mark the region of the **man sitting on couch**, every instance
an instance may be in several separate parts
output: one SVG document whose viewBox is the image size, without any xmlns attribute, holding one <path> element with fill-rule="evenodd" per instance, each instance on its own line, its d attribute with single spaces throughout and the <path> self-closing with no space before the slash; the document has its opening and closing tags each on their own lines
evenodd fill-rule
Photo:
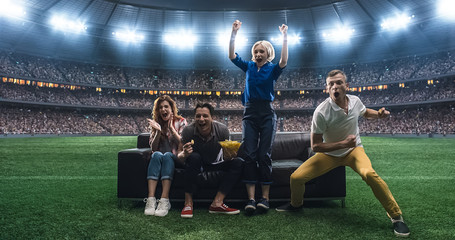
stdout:
<svg viewBox="0 0 455 240">
<path fill-rule="evenodd" d="M 226 125 L 212 119 L 214 109 L 210 104 L 206 103 L 202 104 L 198 103 L 195 108 L 195 113 L 194 122 L 183 129 L 182 135 L 183 151 L 178 154 L 179 160 L 184 161 L 185 165 L 184 179 L 185 181 L 185 200 L 184 207 L 181 213 L 181 217 L 186 218 L 192 218 L 193 214 L 193 193 L 196 189 L 197 175 L 203 171 L 224 171 L 217 193 L 209 208 L 209 213 L 235 214 L 239 214 L 239 210 L 231 208 L 224 204 L 224 199 L 236 183 L 241 175 L 242 167 L 243 162 L 238 157 L 225 162 L 220 152 L 221 148 L 219 141 L 229 140 L 229 131 Z"/>
</svg>

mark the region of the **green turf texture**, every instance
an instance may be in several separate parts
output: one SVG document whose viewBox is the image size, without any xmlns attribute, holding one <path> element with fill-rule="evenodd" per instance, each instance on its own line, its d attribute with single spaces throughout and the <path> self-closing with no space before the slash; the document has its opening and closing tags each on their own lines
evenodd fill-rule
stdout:
<svg viewBox="0 0 455 240">
<path fill-rule="evenodd" d="M 180 219 L 181 202 L 174 202 L 170 213 L 164 218 L 143 215 L 144 203 L 116 200 L 117 151 L 135 147 L 136 137 L 106 137 L 0 138 L 0 239 L 282 239 L 395 239 L 392 226 L 383 209 L 367 185 L 351 169 L 347 168 L 347 187 L 346 208 L 341 208 L 340 201 L 306 202 L 304 211 L 299 213 L 279 213 L 272 209 L 266 214 L 247 216 L 242 213 L 234 216 L 208 214 L 207 204 L 196 203 L 193 219 Z M 397 138 L 385 138 L 363 137 L 363 143 L 376 171 L 386 181 L 403 212 L 404 218 L 411 230 L 411 239 L 455 239 L 455 139 Z M 233 207 L 243 207 L 243 203 L 231 203 Z"/>
</svg>

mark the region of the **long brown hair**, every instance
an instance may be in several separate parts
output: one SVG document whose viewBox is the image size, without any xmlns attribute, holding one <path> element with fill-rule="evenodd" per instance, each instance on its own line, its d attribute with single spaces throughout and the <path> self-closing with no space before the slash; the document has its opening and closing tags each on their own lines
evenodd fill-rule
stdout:
<svg viewBox="0 0 455 240">
<path fill-rule="evenodd" d="M 160 116 L 159 110 L 159 106 L 163 101 L 167 101 L 172 109 L 173 115 L 175 118 L 180 119 L 182 118 L 182 116 L 178 114 L 178 110 L 175 101 L 168 95 L 163 95 L 159 97 L 154 101 L 154 104 L 152 112 L 153 120 L 154 120 L 160 124 L 162 126 L 167 126 L 164 122 Z"/>
</svg>

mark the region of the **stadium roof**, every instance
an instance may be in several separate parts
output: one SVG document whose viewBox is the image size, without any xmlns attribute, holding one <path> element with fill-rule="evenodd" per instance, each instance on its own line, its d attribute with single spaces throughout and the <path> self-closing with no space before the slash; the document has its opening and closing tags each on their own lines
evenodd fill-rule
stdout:
<svg viewBox="0 0 455 240">
<path fill-rule="evenodd" d="M 184 10 L 203 11 L 238 10 L 247 11 L 270 10 L 297 9 L 302 8 L 306 8 L 330 4 L 342 1 L 324 0 L 278 0 L 280 1 L 274 0 L 250 1 L 240 0 L 216 0 L 218 1 L 200 0 L 185 1 L 179 0 L 121 0 L 117 1 L 110 1 L 125 4 L 143 7 L 163 9 Z"/>
<path fill-rule="evenodd" d="M 26 15 L 13 18 L 0 16 L 0 49 L 71 60 L 135 66 L 146 66 L 170 68 L 218 68 L 225 65 L 231 67 L 227 57 L 227 48 L 219 45 L 217 39 L 219 34 L 229 32 L 233 21 L 239 18 L 243 23 L 241 32 L 248 40 L 247 47 L 236 50 L 245 58 L 249 58 L 249 48 L 255 41 L 279 36 L 278 26 L 283 23 L 289 25 L 289 33 L 300 37 L 300 43 L 290 47 L 289 66 L 312 66 L 331 65 L 352 62 L 365 62 L 451 50 L 455 48 L 455 39 L 454 22 L 446 21 L 437 16 L 437 1 L 429 0 L 345 0 L 337 1 L 321 0 L 317 1 L 301 0 L 269 0 L 257 1 L 221 0 L 217 1 L 199 0 L 119 0 L 115 1 L 97 0 L 23 0 L 22 5 Z M 182 31 L 189 31 L 198 36 L 198 40 L 193 47 L 181 49 L 163 43 L 163 34 L 174 33 L 182 35 Z M 86 30 L 78 33 L 69 31 L 63 32 L 53 27 L 50 20 L 56 16 L 85 23 Z M 398 31 L 386 31 L 379 26 L 386 18 L 401 15 L 412 16 L 412 20 L 407 27 Z M 328 32 L 339 26 L 355 29 L 349 41 L 338 43 L 322 38 L 324 32 Z M 140 34 L 142 41 L 137 43 L 127 43 L 117 40 L 113 33 L 119 31 L 133 31 Z M 281 43 L 277 42 L 275 46 L 279 53 Z M 181 37 L 179 41 L 184 42 L 188 40 Z"/>
</svg>

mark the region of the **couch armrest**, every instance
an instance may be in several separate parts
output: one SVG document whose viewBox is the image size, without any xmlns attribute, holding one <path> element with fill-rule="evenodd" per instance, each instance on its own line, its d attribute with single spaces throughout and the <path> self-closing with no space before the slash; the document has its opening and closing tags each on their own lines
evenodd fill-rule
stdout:
<svg viewBox="0 0 455 240">
<path fill-rule="evenodd" d="M 147 174 L 147 168 L 149 163 L 151 152 L 151 148 L 136 148 L 132 149 L 121 150 L 118 154 L 118 175 L 117 198 L 143 198 L 147 196 L 148 192 L 147 181 L 146 182 Z"/>
</svg>

